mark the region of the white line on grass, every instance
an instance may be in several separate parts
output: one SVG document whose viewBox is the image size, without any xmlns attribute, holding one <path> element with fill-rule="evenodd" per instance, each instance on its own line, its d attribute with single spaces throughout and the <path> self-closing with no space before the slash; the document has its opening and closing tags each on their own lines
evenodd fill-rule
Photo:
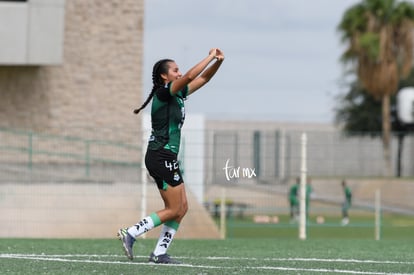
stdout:
<svg viewBox="0 0 414 275">
<path fill-rule="evenodd" d="M 68 257 L 111 257 L 115 256 L 118 257 L 119 255 L 57 255 L 33 254 L 0 254 L 0 258 L 46 261 L 64 262 L 110 264 L 133 265 L 155 265 L 152 263 L 127 262 L 113 261 L 91 260 L 68 259 Z M 268 270 L 291 271 L 301 271 L 325 273 L 330 272 L 351 274 L 372 275 L 413 275 L 414 273 L 397 273 L 361 271 L 334 269 L 297 268 L 288 267 L 266 266 L 243 266 L 240 268 L 256 270 Z M 237 267 L 233 266 L 198 265 L 186 264 L 176 265 L 164 264 L 158 266 L 170 266 L 194 268 L 217 269 L 232 269 Z M 358 263 L 388 263 L 389 261 L 382 262 L 378 261 L 373 261 L 337 259 L 320 259 L 310 258 L 309 261 L 316 261 L 320 260 L 324 262 L 328 261 L 333 262 L 349 262 L 354 261 Z M 229 259 L 234 260 L 238 259 L 243 260 L 247 259 L 252 260 L 260 260 L 257 258 L 213 257 L 180 257 L 183 258 L 194 259 L 227 260 Z M 273 258 L 273 260 L 281 261 L 284 260 L 291 261 L 295 260 L 304 261 L 309 260 L 306 258 Z M 412 262 L 407 262 L 407 264 L 412 264 Z M 147 256 L 138 256 L 141 258 Z M 271 258 L 267 258 L 266 260 L 271 260 Z M 396 261 L 391 263 L 397 263 Z"/>
<path fill-rule="evenodd" d="M 205 258 L 207 259 L 216 260 L 252 260 L 275 261 L 292 261 L 315 262 L 331 262 L 354 263 L 360 263 L 393 264 L 401 264 L 414 265 L 414 262 L 391 261 L 385 260 L 387 261 L 369 260 L 347 259 L 340 259 L 342 258 L 335 259 L 313 258 L 253 258 L 245 257 L 247 258 L 240 257 L 242 258 L 234 257 L 223 257 L 209 256 Z M 193 257 L 189 257 L 190 260 Z"/>
<path fill-rule="evenodd" d="M 181 259 L 193 259 L 222 260 L 230 260 L 265 261 L 278 261 L 319 262 L 327 262 L 350 263 L 358 263 L 381 264 L 395 264 L 414 265 L 414 262 L 392 261 L 387 260 L 383 261 L 375 260 L 344 259 L 340 258 L 335 259 L 319 258 L 267 258 L 245 257 L 224 257 L 218 256 L 196 257 L 187 257 L 183 256 L 181 257 L 177 256 L 174 258 Z M 54 258 L 58 257 L 65 258 L 87 257 L 96 258 L 108 257 L 115 258 L 125 258 L 125 255 L 97 254 L 0 254 L 0 258 L 4 255 L 9 256 L 14 256 L 19 257 L 23 256 L 42 257 L 50 257 Z M 150 256 L 140 255 L 134 255 L 135 258 L 147 258 Z"/>
</svg>

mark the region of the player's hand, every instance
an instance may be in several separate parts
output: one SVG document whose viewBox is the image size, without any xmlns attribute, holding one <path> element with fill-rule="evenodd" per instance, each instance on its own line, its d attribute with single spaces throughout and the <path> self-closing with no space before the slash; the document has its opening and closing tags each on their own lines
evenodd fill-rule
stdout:
<svg viewBox="0 0 414 275">
<path fill-rule="evenodd" d="M 217 55 L 217 48 L 212 48 L 211 50 L 210 48 L 209 55 L 212 56 L 216 57 Z"/>
<path fill-rule="evenodd" d="M 218 61 L 223 61 L 225 57 L 224 56 L 224 55 L 223 51 L 217 48 L 216 51 L 216 57 Z"/>
</svg>

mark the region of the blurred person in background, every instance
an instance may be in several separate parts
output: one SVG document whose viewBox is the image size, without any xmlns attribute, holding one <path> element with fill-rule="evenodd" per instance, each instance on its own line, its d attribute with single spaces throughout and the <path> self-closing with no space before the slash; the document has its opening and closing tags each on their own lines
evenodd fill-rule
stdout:
<svg viewBox="0 0 414 275">
<path fill-rule="evenodd" d="M 349 222 L 349 215 L 348 211 L 351 206 L 352 198 L 352 193 L 351 189 L 347 184 L 345 180 L 344 179 L 341 183 L 343 191 L 344 197 L 344 201 L 342 204 L 342 219 L 341 224 L 343 225 L 347 225 Z"/>
<path fill-rule="evenodd" d="M 295 182 L 289 189 L 288 197 L 290 208 L 290 221 L 291 223 L 296 222 L 299 214 L 299 205 L 298 194 L 300 183 L 300 177 L 297 177 Z"/>
</svg>

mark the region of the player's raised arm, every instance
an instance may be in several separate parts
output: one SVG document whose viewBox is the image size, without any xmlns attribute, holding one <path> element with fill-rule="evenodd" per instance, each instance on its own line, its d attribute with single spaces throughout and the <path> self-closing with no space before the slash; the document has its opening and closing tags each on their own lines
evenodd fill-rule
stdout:
<svg viewBox="0 0 414 275">
<path fill-rule="evenodd" d="M 209 63 L 215 59 L 217 54 L 215 48 L 214 48 L 209 51 L 209 55 L 203 59 L 182 76 L 183 77 L 178 78 L 172 82 L 170 90 L 171 94 L 175 94 L 179 91 L 180 91 L 187 85 L 199 76 L 202 71 L 209 65 Z"/>
<path fill-rule="evenodd" d="M 190 94 L 194 92 L 203 86 L 213 77 L 220 67 L 222 63 L 224 60 L 224 56 L 223 52 L 219 49 L 216 49 L 216 55 L 215 57 L 217 61 L 206 69 L 201 75 L 192 81 L 188 84 L 189 88 L 189 92 L 188 93 Z"/>
</svg>

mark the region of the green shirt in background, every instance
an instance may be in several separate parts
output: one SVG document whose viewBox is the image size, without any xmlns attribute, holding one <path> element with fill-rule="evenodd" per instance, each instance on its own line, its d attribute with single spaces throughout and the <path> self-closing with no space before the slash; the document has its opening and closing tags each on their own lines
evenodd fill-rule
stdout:
<svg viewBox="0 0 414 275">
<path fill-rule="evenodd" d="M 351 190 L 347 185 L 344 190 L 346 202 L 350 205 L 352 200 L 352 194 Z"/>
</svg>

